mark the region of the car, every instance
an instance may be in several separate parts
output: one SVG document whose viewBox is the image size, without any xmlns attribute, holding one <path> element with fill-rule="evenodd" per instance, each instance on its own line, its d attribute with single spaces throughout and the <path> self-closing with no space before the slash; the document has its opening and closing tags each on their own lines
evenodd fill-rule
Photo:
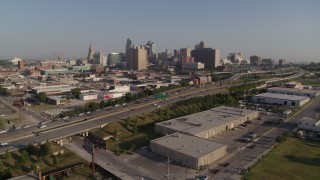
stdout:
<svg viewBox="0 0 320 180">
<path fill-rule="evenodd" d="M 23 126 L 21 127 L 23 128 L 27 128 L 31 126 L 28 124 Z"/>
<path fill-rule="evenodd" d="M 67 116 L 62 119 L 65 120 L 66 120 L 70 117 L 68 116 Z"/>
<path fill-rule="evenodd" d="M 213 172 L 213 174 L 217 174 L 221 172 L 221 169 L 214 169 Z"/>
<path fill-rule="evenodd" d="M 202 175 L 199 175 L 195 177 L 195 180 L 208 180 L 210 179 L 206 176 Z"/>
<path fill-rule="evenodd" d="M 236 127 L 238 127 L 238 128 L 242 129 L 246 128 L 244 126 L 240 125 Z"/>
<path fill-rule="evenodd" d="M 157 107 L 160 108 L 162 106 L 158 105 Z"/>
<path fill-rule="evenodd" d="M 7 130 L 2 130 L 1 129 L 0 134 L 7 132 Z"/>
<path fill-rule="evenodd" d="M 155 104 L 153 105 L 156 107 L 159 105 Z"/>
<path fill-rule="evenodd" d="M 228 167 L 230 164 L 228 162 L 223 165 L 224 167 Z"/>
<path fill-rule="evenodd" d="M 252 144 L 253 145 L 249 145 L 248 148 L 253 149 L 254 149 L 256 145 Z"/>
<path fill-rule="evenodd" d="M 41 125 L 37 127 L 41 128 L 40 129 L 48 127 L 44 124 Z"/>
<path fill-rule="evenodd" d="M 36 136 L 40 136 L 42 134 L 39 132 L 33 132 Z"/>
<path fill-rule="evenodd" d="M 9 143 L 5 142 L 1 142 L 3 143 L 0 143 L 0 148 L 3 148 L 9 146 Z"/>
<path fill-rule="evenodd" d="M 244 137 L 240 138 L 240 141 L 245 142 L 247 143 L 251 141 L 251 139 L 247 137 Z"/>
</svg>

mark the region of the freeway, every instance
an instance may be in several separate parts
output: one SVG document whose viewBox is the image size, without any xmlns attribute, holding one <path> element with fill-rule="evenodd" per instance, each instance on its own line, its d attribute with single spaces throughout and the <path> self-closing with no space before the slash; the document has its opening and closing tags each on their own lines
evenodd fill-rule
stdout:
<svg viewBox="0 0 320 180">
<path fill-rule="evenodd" d="M 78 120 L 84 117 L 77 117 L 71 121 L 71 119 L 67 122 L 60 120 L 61 121 L 46 122 L 47 128 L 41 130 L 36 126 L 29 127 L 24 129 L 22 128 L 2 135 L 1 137 L 2 141 L 10 142 L 10 146 L 0 149 L 0 153 L 3 153 L 7 150 L 12 151 L 24 147 L 30 143 L 35 144 L 41 143 L 47 140 L 55 140 L 59 139 L 90 130 L 101 126 L 111 122 L 126 118 L 128 114 L 133 115 L 139 114 L 153 110 L 159 107 L 154 106 L 155 103 L 161 107 L 166 106 L 177 101 L 181 100 L 181 95 L 189 98 L 192 97 L 207 94 L 211 94 L 222 90 L 226 90 L 230 85 L 226 87 L 213 87 L 209 86 L 201 88 L 189 88 L 190 91 L 184 90 L 176 94 L 176 92 L 170 92 L 170 98 L 166 100 L 148 99 L 142 99 L 145 101 L 139 104 L 132 103 L 127 106 L 123 106 L 119 107 L 106 111 L 107 110 L 102 110 L 94 112 L 91 116 L 87 116 L 85 120 Z M 13 135 L 17 132 L 18 136 Z M 31 133 L 35 130 L 35 134 Z M 15 140 L 11 138 L 15 136 Z M 5 139 L 10 137 L 11 139 Z M 98 116 L 100 117 L 93 117 Z"/>
</svg>

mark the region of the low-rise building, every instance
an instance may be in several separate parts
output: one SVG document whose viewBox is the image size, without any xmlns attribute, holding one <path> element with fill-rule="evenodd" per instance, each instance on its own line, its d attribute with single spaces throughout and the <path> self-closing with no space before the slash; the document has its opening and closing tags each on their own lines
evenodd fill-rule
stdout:
<svg viewBox="0 0 320 180">
<path fill-rule="evenodd" d="M 69 103 L 67 102 L 69 101 L 65 98 L 63 98 L 59 96 L 49 96 L 47 97 L 47 101 L 49 104 L 56 105 L 61 105 Z"/>
<path fill-rule="evenodd" d="M 255 103 L 272 104 L 283 105 L 300 107 L 301 106 L 311 100 L 309 97 L 292 95 L 281 94 L 271 93 L 264 93 L 262 94 L 257 95 L 253 97 L 252 96 L 252 101 Z"/>
<path fill-rule="evenodd" d="M 72 92 L 70 91 L 75 88 L 74 86 L 66 85 L 51 85 L 47 86 L 36 86 L 32 88 L 31 87 L 32 92 L 36 93 L 34 94 L 40 94 L 38 93 L 43 92 L 47 94 L 56 94 L 68 92 Z"/>
<path fill-rule="evenodd" d="M 252 110 L 242 109 L 230 107 L 222 106 L 205 111 L 174 119 L 158 123 L 155 124 L 155 132 L 162 134 L 170 134 L 178 132 L 182 132 L 204 138 L 206 139 L 225 131 L 233 128 L 246 121 L 251 120 L 258 117 L 258 112 Z"/>
<path fill-rule="evenodd" d="M 304 117 L 300 119 L 298 125 L 299 128 L 304 130 L 311 131 L 319 131 L 320 133 L 320 120 L 319 120 L 312 118 L 306 117 Z"/>
<path fill-rule="evenodd" d="M 96 92 L 90 92 L 86 93 L 81 93 L 79 97 L 81 100 L 94 100 L 98 98 L 98 93 Z"/>
<path fill-rule="evenodd" d="M 272 93 L 283 94 L 299 96 L 304 96 L 312 98 L 319 96 L 320 92 L 320 91 L 308 89 L 303 89 L 291 88 L 273 87 L 275 88 L 270 88 L 269 87 L 268 92 Z M 302 86 L 300 87 L 302 88 Z"/>
<path fill-rule="evenodd" d="M 181 163 L 181 164 L 191 168 L 198 169 L 202 166 L 205 166 L 217 160 L 226 155 L 226 145 L 221 144 L 205 139 L 195 136 L 182 133 L 175 133 L 170 135 L 159 138 L 151 141 L 150 146 L 151 151 L 166 157 L 177 162 Z"/>
</svg>

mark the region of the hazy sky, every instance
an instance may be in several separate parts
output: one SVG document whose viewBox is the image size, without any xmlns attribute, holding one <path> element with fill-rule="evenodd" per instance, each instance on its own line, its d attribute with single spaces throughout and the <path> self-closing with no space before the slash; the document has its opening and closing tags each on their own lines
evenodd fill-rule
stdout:
<svg viewBox="0 0 320 180">
<path fill-rule="evenodd" d="M 64 58 L 79 58 L 87 56 L 89 44 L 93 43 L 94 50 L 105 53 L 116 52 L 125 52 L 126 38 L 131 38 L 135 45 L 145 44 L 148 40 L 155 41 L 158 53 L 167 49 L 171 51 L 188 46 L 192 48 L 203 39 L 209 47 L 220 49 L 224 59 L 229 52 L 242 52 L 245 58 L 255 54 L 265 57 L 270 57 L 275 59 L 284 58 L 292 62 L 320 61 L 320 0 L 314 0 L 191 0 L 77 0 L 0 0 L 0 59 L 8 59 L 16 56 L 26 59 L 34 58 L 38 59 L 51 58 L 55 57 L 54 52 L 62 51 Z"/>
</svg>

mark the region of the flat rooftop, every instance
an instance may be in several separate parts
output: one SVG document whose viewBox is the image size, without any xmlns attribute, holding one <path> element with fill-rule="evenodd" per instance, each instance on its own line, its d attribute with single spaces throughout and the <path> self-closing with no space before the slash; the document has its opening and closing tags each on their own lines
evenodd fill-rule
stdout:
<svg viewBox="0 0 320 180">
<path fill-rule="evenodd" d="M 256 95 L 255 97 L 271 98 L 276 99 L 288 100 L 295 101 L 302 101 L 306 99 L 309 99 L 309 97 L 302 96 L 288 95 L 284 94 L 270 93 L 264 93 L 262 94 Z"/>
<path fill-rule="evenodd" d="M 319 91 L 308 89 L 302 89 L 290 88 L 276 87 L 272 87 L 274 88 L 269 88 L 268 91 L 271 90 L 279 91 L 294 92 L 310 93 L 316 93 Z"/>
<path fill-rule="evenodd" d="M 168 135 L 154 140 L 150 142 L 152 142 L 170 149 L 181 152 L 182 153 L 192 157 L 199 158 L 216 150 L 226 145 L 221 144 L 205 139 L 191 135 L 189 135 L 182 133 L 175 133 L 170 135 Z"/>
<path fill-rule="evenodd" d="M 312 125 L 314 125 L 319 126 L 320 124 L 320 120 L 314 119 L 315 118 L 306 117 L 302 117 L 299 122 L 308 123 Z"/>
<path fill-rule="evenodd" d="M 187 132 L 194 135 L 205 131 L 233 121 L 246 116 L 253 113 L 256 113 L 256 111 L 246 109 L 242 109 L 222 106 L 215 108 L 205 111 L 178 118 L 158 123 L 156 124 L 165 128 L 173 129 L 180 132 Z"/>
</svg>

